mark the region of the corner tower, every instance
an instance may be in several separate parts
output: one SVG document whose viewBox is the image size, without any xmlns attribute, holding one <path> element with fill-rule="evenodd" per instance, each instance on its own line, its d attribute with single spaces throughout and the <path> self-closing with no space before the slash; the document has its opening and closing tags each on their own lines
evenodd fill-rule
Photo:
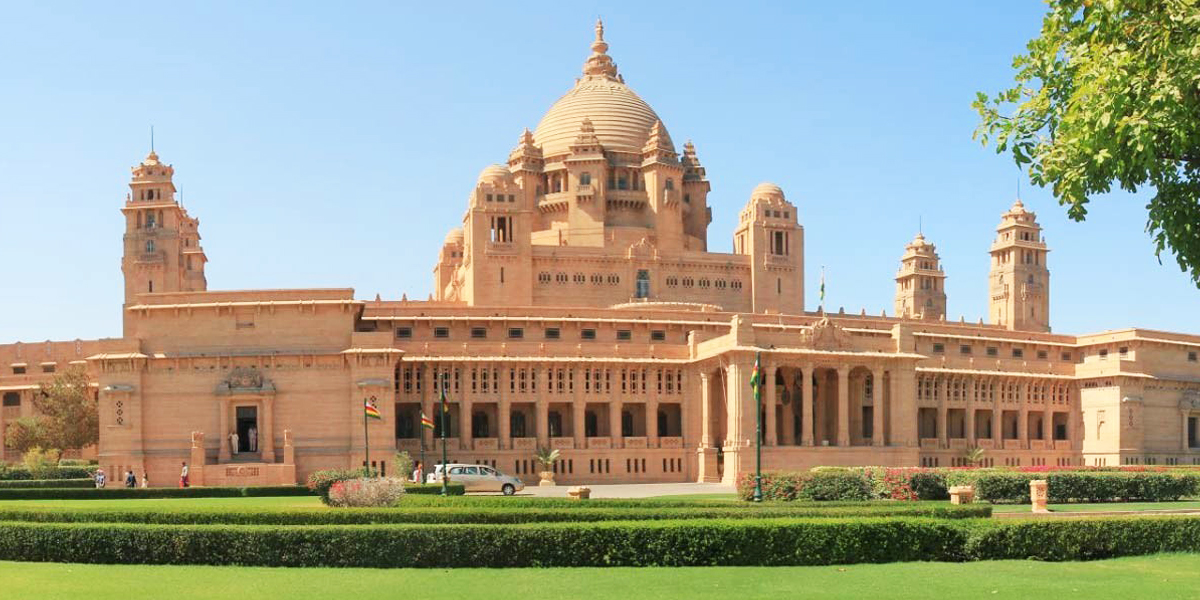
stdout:
<svg viewBox="0 0 1200 600">
<path fill-rule="evenodd" d="M 801 314 L 804 309 L 804 290 L 803 227 L 799 225 L 796 207 L 785 199 L 783 192 L 776 184 L 762 183 L 752 191 L 751 199 L 740 214 L 738 227 L 734 234 L 734 254 L 750 255 L 751 271 L 751 304 L 755 313 Z"/>
<path fill-rule="evenodd" d="M 935 245 L 928 243 L 923 234 L 919 233 L 906 247 L 901 260 L 901 266 L 896 276 L 897 287 L 895 303 L 896 315 L 901 318 L 937 320 L 945 319 L 946 314 L 946 298 L 944 283 L 946 276 L 941 267 Z"/>
<path fill-rule="evenodd" d="M 1003 216 L 997 230 L 997 236 L 990 250 L 991 258 L 989 312 L 991 323 L 1013 330 L 1049 332 L 1049 271 L 1047 265 L 1048 249 L 1041 235 L 1041 228 L 1034 213 L 1025 209 L 1019 198 Z"/>
<path fill-rule="evenodd" d="M 207 259 L 201 247 L 197 219 L 191 217 L 175 198 L 176 189 L 173 183 L 173 167 L 160 162 L 157 154 L 152 150 L 141 163 L 133 167 L 129 193 L 122 211 L 126 220 L 122 266 L 125 284 L 124 307 L 132 306 L 139 294 L 206 290 L 205 266 Z"/>
</svg>

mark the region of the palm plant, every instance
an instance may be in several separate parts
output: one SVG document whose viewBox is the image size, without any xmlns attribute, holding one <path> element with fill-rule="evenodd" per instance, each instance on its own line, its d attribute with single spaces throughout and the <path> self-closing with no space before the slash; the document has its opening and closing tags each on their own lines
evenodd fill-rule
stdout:
<svg viewBox="0 0 1200 600">
<path fill-rule="evenodd" d="M 554 465 L 560 458 L 560 450 L 548 448 L 542 448 L 538 447 L 535 452 L 535 459 L 541 464 L 544 471 L 552 471 Z"/>
<path fill-rule="evenodd" d="M 986 449 L 977 446 L 972 448 L 967 449 L 964 454 L 964 458 L 969 465 L 976 466 L 983 462 L 984 456 L 986 453 Z"/>
</svg>

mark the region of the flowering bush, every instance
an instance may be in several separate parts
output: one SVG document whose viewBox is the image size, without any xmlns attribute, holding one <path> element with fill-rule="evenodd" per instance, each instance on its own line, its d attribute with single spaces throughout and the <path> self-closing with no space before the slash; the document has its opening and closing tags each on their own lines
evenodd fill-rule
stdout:
<svg viewBox="0 0 1200 600">
<path fill-rule="evenodd" d="M 404 493 L 405 480 L 401 478 L 391 477 L 381 478 L 360 478 L 336 481 L 329 487 L 329 505 L 337 507 L 388 507 L 400 500 Z"/>
<path fill-rule="evenodd" d="M 307 480 L 307 488 L 318 494 L 325 504 L 329 504 L 329 489 L 337 482 L 362 477 L 364 472 L 360 469 L 355 470 L 334 469 L 316 471 L 310 474 Z"/>
</svg>

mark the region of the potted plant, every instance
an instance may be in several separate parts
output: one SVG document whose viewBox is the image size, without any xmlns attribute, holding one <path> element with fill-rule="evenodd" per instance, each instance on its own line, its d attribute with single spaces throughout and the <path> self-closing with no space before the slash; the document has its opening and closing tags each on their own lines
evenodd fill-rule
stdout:
<svg viewBox="0 0 1200 600">
<path fill-rule="evenodd" d="M 976 467 L 982 463 L 985 457 L 986 449 L 977 446 L 968 449 L 965 451 L 963 456 L 965 461 L 969 466 Z"/>
<path fill-rule="evenodd" d="M 542 469 L 539 474 L 540 478 L 539 486 L 553 486 L 557 485 L 554 479 L 554 466 L 560 457 L 560 453 L 558 449 L 544 448 L 538 448 L 535 452 L 535 459 L 541 465 Z"/>
</svg>

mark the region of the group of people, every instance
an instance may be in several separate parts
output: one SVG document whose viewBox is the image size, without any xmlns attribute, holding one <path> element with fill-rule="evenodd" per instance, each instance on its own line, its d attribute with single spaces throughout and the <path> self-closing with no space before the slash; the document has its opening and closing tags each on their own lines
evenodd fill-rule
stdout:
<svg viewBox="0 0 1200 600">
<path fill-rule="evenodd" d="M 129 468 L 124 475 L 124 483 L 126 488 L 134 488 L 138 487 L 138 479 L 133 470 Z M 103 469 L 97 469 L 94 475 L 94 481 L 96 488 L 105 488 L 107 483 L 107 475 Z M 140 482 L 142 488 L 149 488 L 148 476 L 144 470 Z"/>
</svg>

